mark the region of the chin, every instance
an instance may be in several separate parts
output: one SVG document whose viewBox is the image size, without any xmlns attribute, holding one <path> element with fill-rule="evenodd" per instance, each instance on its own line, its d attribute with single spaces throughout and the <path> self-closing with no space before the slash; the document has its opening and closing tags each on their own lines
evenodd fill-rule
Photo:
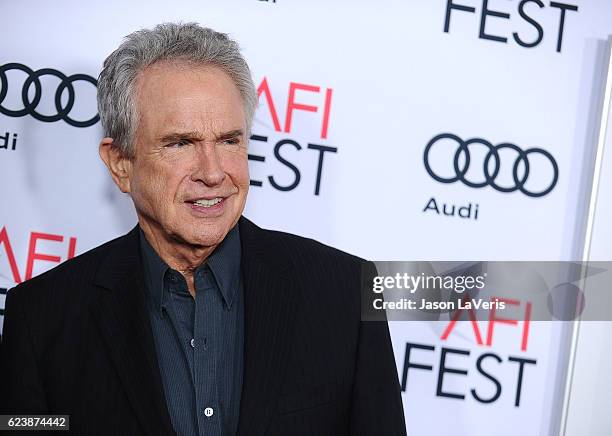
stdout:
<svg viewBox="0 0 612 436">
<path fill-rule="evenodd" d="M 206 226 L 196 233 L 191 236 L 193 236 L 191 240 L 193 241 L 195 245 L 208 246 L 206 247 L 217 245 L 221 243 L 231 228 L 232 227 L 226 226 L 218 226 L 212 227 Z"/>
</svg>

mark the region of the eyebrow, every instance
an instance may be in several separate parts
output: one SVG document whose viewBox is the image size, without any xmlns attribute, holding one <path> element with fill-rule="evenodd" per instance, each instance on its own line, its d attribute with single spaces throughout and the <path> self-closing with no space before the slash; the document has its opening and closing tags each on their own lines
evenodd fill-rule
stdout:
<svg viewBox="0 0 612 436">
<path fill-rule="evenodd" d="M 184 132 L 173 132 L 162 136 L 159 140 L 164 143 L 169 142 L 187 139 L 199 141 L 203 140 L 205 135 L 198 131 L 186 131 Z M 216 141 L 229 139 L 244 135 L 244 131 L 241 129 L 234 129 L 220 134 L 216 136 Z"/>
<path fill-rule="evenodd" d="M 235 129 L 227 132 L 222 133 L 221 135 L 217 136 L 217 140 L 222 140 L 231 139 L 236 137 L 243 136 L 244 133 L 242 129 Z"/>
</svg>

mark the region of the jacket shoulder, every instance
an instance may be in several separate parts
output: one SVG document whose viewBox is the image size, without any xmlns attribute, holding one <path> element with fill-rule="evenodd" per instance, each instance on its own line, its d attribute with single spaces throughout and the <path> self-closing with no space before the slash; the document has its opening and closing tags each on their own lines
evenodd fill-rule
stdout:
<svg viewBox="0 0 612 436">
<path fill-rule="evenodd" d="M 309 238 L 281 231 L 262 229 L 244 218 L 241 224 L 241 237 L 248 248 L 248 254 L 259 257 L 272 266 L 276 266 L 278 271 L 285 270 L 292 270 L 294 277 L 299 277 L 301 281 L 311 283 L 322 283 L 334 284 L 342 287 L 359 279 L 371 263 L 363 259 Z"/>
<path fill-rule="evenodd" d="M 338 262 L 342 262 L 360 264 L 367 261 L 363 259 L 341 250 L 327 245 L 313 239 L 285 232 L 269 230 L 263 230 L 270 233 L 270 237 L 275 239 L 288 250 L 289 253 L 293 253 L 292 257 L 298 257 L 311 256 L 326 260 L 334 260 Z"/>
<path fill-rule="evenodd" d="M 292 261 L 300 260 L 298 264 L 309 258 L 342 263 L 359 265 L 367 261 L 358 257 L 322 243 L 313 239 L 281 231 L 265 229 L 260 227 L 243 217 L 240 222 L 241 232 L 241 239 L 251 246 L 259 246 L 253 251 L 262 253 L 266 255 L 273 253 L 275 257 L 283 256 Z"/>
</svg>

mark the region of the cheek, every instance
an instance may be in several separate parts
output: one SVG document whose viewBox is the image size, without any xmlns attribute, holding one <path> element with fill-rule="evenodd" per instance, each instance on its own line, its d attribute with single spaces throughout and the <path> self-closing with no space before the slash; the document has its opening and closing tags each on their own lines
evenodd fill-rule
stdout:
<svg viewBox="0 0 612 436">
<path fill-rule="evenodd" d="M 139 168 L 137 173 L 132 182 L 132 194 L 135 200 L 139 202 L 142 207 L 153 208 L 152 212 L 156 213 L 163 212 L 166 208 L 159 208 L 160 204 L 168 202 L 172 198 L 171 187 L 173 186 L 172 171 L 159 166 L 150 165 Z"/>
<path fill-rule="evenodd" d="M 224 172 L 230 176 L 234 184 L 243 188 L 249 186 L 249 169 L 246 151 L 244 154 L 224 156 L 223 163 Z"/>
</svg>

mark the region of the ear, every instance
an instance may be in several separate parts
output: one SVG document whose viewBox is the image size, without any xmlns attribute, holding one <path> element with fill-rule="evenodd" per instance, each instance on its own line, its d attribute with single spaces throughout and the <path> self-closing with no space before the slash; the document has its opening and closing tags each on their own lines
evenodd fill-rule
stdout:
<svg viewBox="0 0 612 436">
<path fill-rule="evenodd" d="M 131 160 L 120 152 L 120 148 L 113 143 L 113 138 L 106 137 L 101 140 L 99 147 L 99 154 L 109 171 L 112 178 L 121 191 L 125 193 L 130 193 Z"/>
</svg>

